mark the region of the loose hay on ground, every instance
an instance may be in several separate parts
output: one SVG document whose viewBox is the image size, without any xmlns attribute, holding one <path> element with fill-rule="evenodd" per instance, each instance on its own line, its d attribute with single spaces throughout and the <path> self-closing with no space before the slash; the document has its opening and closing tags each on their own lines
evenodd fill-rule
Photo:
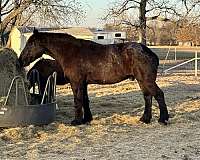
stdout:
<svg viewBox="0 0 200 160">
<path fill-rule="evenodd" d="M 78 126 L 74 127 L 70 126 L 70 122 L 73 118 L 74 114 L 73 101 L 73 97 L 69 85 L 59 87 L 58 94 L 58 100 L 60 109 L 57 113 L 57 119 L 55 123 L 40 127 L 33 126 L 29 127 L 5 129 L 1 131 L 0 142 L 1 159 L 30 159 L 36 157 L 36 159 L 85 159 L 89 160 L 98 159 L 150 159 L 200 159 L 200 112 L 200 78 L 195 79 L 193 76 L 168 76 L 166 77 L 158 77 L 158 83 L 164 91 L 166 100 L 169 110 L 171 123 L 167 126 L 162 126 L 157 122 L 159 110 L 157 104 L 153 101 L 153 119 L 150 125 L 146 125 L 138 121 L 143 112 L 144 106 L 143 97 L 136 82 L 128 81 L 113 85 L 102 86 L 94 85 L 89 86 L 89 92 L 91 108 L 94 118 L 91 124 Z M 125 88 L 121 93 L 119 89 Z M 100 89 L 101 94 L 97 94 Z"/>
</svg>

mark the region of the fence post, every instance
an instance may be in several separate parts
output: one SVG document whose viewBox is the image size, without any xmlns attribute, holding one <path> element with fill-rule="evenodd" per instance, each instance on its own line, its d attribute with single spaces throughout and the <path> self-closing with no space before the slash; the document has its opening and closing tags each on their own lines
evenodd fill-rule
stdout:
<svg viewBox="0 0 200 160">
<path fill-rule="evenodd" d="M 176 62 L 177 58 L 176 53 L 176 48 L 175 46 L 174 53 L 175 51 L 174 55 L 174 59 Z"/>
<path fill-rule="evenodd" d="M 196 49 L 195 54 L 195 77 L 197 77 L 198 66 L 198 62 L 197 57 L 198 59 L 198 53 Z"/>
</svg>

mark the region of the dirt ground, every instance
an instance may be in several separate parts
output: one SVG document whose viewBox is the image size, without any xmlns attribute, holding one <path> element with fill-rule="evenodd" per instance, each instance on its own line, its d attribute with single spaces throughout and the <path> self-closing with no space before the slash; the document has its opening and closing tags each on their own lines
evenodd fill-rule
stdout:
<svg viewBox="0 0 200 160">
<path fill-rule="evenodd" d="M 159 112 L 157 103 L 153 100 L 153 118 L 151 123 L 147 125 L 140 122 L 139 119 L 143 112 L 144 106 L 144 102 L 142 94 L 136 81 L 127 80 L 117 84 L 111 85 L 89 85 L 90 104 L 94 119 L 90 125 L 83 125 L 75 127 L 70 126 L 70 122 L 73 118 L 73 97 L 69 85 L 59 86 L 57 92 L 58 105 L 61 109 L 57 111 L 56 121 L 46 126 L 31 126 L 6 129 L 2 129 L 0 133 L 0 159 L 51 159 L 94 160 L 98 159 L 123 160 L 128 159 L 132 160 L 155 159 L 179 159 L 181 160 L 200 159 L 200 77 L 170 75 L 172 76 L 158 76 L 157 82 L 164 92 L 170 115 L 170 122 L 168 126 L 161 125 L 157 122 Z"/>
</svg>

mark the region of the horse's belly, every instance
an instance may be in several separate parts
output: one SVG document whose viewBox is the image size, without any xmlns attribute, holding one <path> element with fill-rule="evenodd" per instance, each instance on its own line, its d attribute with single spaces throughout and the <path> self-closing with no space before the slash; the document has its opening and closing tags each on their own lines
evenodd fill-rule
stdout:
<svg viewBox="0 0 200 160">
<path fill-rule="evenodd" d="M 128 78 L 127 77 L 125 74 L 117 72 L 105 72 L 105 71 L 103 72 L 99 71 L 99 72 L 88 74 L 87 78 L 87 82 L 91 84 L 110 84 L 117 83 Z"/>
<path fill-rule="evenodd" d="M 109 60 L 109 58 L 104 60 L 103 62 L 102 59 L 99 63 L 97 60 L 97 63 L 90 63 L 89 65 L 85 65 L 85 69 L 87 73 L 87 79 L 88 83 L 108 84 L 116 83 L 121 81 L 125 79 L 126 79 L 127 75 L 129 75 L 129 71 L 126 69 L 126 65 L 119 60 L 115 58 L 111 57 Z"/>
</svg>

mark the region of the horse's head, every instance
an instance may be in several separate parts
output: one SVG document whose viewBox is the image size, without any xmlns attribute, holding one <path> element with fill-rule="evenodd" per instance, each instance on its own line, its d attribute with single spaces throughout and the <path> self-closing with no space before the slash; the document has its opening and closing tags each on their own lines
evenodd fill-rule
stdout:
<svg viewBox="0 0 200 160">
<path fill-rule="evenodd" d="M 38 58 L 41 57 L 45 50 L 45 48 L 42 44 L 42 42 L 41 44 L 42 38 L 40 36 L 40 32 L 39 34 L 38 30 L 34 30 L 33 34 L 28 40 L 26 44 L 24 49 L 22 51 L 19 58 L 19 63 L 20 61 L 21 66 L 27 66 L 32 62 Z"/>
</svg>

